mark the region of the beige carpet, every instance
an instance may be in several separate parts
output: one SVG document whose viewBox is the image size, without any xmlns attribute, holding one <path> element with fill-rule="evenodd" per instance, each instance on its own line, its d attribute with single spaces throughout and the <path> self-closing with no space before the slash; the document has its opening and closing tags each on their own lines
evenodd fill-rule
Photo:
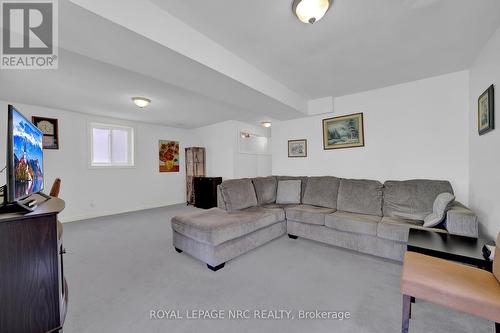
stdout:
<svg viewBox="0 0 500 333">
<path fill-rule="evenodd" d="M 184 254 L 177 254 L 171 245 L 170 219 L 173 215 L 195 209 L 182 205 L 64 224 L 64 244 L 68 251 L 65 257 L 65 267 L 69 288 L 69 307 L 64 333 L 189 332 L 288 332 L 354 332 L 358 333 L 367 332 L 379 333 L 400 332 L 401 314 L 401 299 L 399 284 L 401 268 L 399 264 L 302 239 L 294 240 L 283 237 L 227 263 L 225 268 L 215 273 L 208 270 L 204 264 Z M 413 309 L 413 318 L 410 323 L 411 333 L 468 333 L 493 332 L 493 323 L 418 300 Z M 186 310 L 220 310 L 228 314 L 228 310 L 253 310 L 290 310 L 296 319 L 186 319 L 150 319 L 150 310 L 179 310 L 180 316 L 186 316 Z M 297 318 L 300 310 L 349 311 L 353 318 L 341 321 L 324 319 L 302 320 Z"/>
</svg>

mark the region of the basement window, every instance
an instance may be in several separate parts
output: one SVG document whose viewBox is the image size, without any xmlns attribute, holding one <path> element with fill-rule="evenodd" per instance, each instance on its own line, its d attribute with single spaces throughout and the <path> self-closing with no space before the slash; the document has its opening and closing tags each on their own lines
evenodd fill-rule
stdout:
<svg viewBox="0 0 500 333">
<path fill-rule="evenodd" d="M 110 124 L 94 123 L 90 123 L 89 130 L 90 146 L 90 167 L 134 167 L 134 129 L 131 127 L 122 126 Z"/>
</svg>

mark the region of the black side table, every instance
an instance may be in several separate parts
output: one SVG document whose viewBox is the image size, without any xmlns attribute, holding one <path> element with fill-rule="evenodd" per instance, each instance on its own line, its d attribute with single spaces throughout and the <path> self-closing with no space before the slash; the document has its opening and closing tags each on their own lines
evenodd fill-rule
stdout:
<svg viewBox="0 0 500 333">
<path fill-rule="evenodd" d="M 195 207 L 205 209 L 209 209 L 213 207 L 217 207 L 217 186 L 222 183 L 222 177 L 194 177 L 193 181 L 195 202 Z"/>
<path fill-rule="evenodd" d="M 475 266 L 488 271 L 492 272 L 492 262 L 483 256 L 482 249 L 486 242 L 485 240 L 460 236 L 418 229 L 410 229 L 407 247 L 408 251 L 416 252 L 431 256 Z"/>
</svg>

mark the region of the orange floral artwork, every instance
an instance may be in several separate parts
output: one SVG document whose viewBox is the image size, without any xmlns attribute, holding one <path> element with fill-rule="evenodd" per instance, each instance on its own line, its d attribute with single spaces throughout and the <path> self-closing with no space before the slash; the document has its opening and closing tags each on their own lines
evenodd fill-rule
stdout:
<svg viewBox="0 0 500 333">
<path fill-rule="evenodd" d="M 179 172 L 179 141 L 159 140 L 159 172 Z"/>
</svg>

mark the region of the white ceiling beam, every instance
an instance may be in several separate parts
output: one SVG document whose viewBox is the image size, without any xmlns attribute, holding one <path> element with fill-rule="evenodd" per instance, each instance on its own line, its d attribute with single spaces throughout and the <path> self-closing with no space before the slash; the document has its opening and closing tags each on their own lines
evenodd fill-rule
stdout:
<svg viewBox="0 0 500 333">
<path fill-rule="evenodd" d="M 221 46 L 151 2 L 146 0 L 70 0 L 75 4 L 158 43 L 231 78 L 300 112 L 307 114 L 307 99 L 295 92 Z"/>
</svg>

